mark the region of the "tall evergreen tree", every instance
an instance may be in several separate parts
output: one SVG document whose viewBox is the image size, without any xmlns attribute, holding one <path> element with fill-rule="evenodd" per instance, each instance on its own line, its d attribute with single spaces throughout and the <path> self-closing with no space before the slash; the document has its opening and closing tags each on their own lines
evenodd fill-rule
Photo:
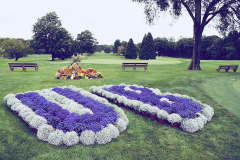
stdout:
<svg viewBox="0 0 240 160">
<path fill-rule="evenodd" d="M 121 43 L 119 39 L 115 40 L 113 48 L 113 53 L 117 53 L 119 45 L 120 47 L 121 45 Z"/>
<path fill-rule="evenodd" d="M 149 34 L 148 32 L 147 36 L 145 36 L 142 42 L 140 53 L 139 59 L 147 60 L 150 59 L 156 59 L 156 57 L 153 38 L 150 32 Z"/>
<path fill-rule="evenodd" d="M 127 46 L 125 56 L 126 59 L 136 59 L 137 57 L 137 50 L 134 43 L 133 42 L 132 38 L 131 38 L 128 43 Z"/>
<path fill-rule="evenodd" d="M 145 42 L 146 36 L 146 34 L 145 34 L 142 41 L 140 48 L 139 59 L 143 59 L 143 47 Z"/>
</svg>

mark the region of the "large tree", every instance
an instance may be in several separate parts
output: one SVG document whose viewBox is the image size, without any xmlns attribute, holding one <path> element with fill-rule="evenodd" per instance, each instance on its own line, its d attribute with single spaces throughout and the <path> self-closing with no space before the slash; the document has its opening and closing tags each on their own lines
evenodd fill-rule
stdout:
<svg viewBox="0 0 240 160">
<path fill-rule="evenodd" d="M 62 27 L 61 26 L 61 21 L 57 18 L 59 18 L 55 12 L 52 12 L 48 13 L 39 19 L 38 20 L 33 26 L 33 33 L 34 33 L 32 42 L 31 46 L 34 48 L 35 52 L 40 54 L 43 53 L 48 54 L 52 54 L 52 60 L 54 60 L 54 58 L 65 58 L 69 57 L 70 53 L 69 47 L 71 44 L 71 37 L 67 30 Z"/>
<path fill-rule="evenodd" d="M 113 53 L 117 53 L 119 45 L 120 47 L 121 45 L 121 43 L 119 39 L 115 40 L 113 48 Z"/>
<path fill-rule="evenodd" d="M 7 52 L 7 57 L 11 59 L 15 59 L 15 61 L 18 61 L 19 58 L 24 57 L 26 56 L 26 52 L 27 54 L 29 50 L 30 49 L 28 45 L 21 41 L 22 40 L 14 39 L 6 38 L 2 43 L 2 47 L 4 50 L 6 54 Z"/>
<path fill-rule="evenodd" d="M 81 49 L 83 53 L 87 53 L 92 54 L 95 52 L 98 42 L 97 39 L 94 38 L 92 33 L 90 31 L 86 30 L 82 32 L 80 33 L 82 34 L 78 34 L 77 37 L 76 41 L 78 42 Z"/>
<path fill-rule="evenodd" d="M 137 49 L 132 39 L 133 38 L 131 38 L 128 43 L 126 49 L 125 58 L 128 59 L 136 59 L 137 57 Z"/>
<path fill-rule="evenodd" d="M 231 30 L 239 30 L 240 18 L 240 0 L 132 0 L 133 2 L 137 2 L 145 4 L 145 12 L 148 24 L 153 24 L 154 19 L 155 19 L 161 11 L 166 11 L 170 8 L 170 12 L 173 17 L 178 18 L 182 13 L 185 8 L 191 18 L 193 22 L 193 51 L 191 63 L 188 68 L 190 70 L 201 70 L 200 63 L 200 57 L 201 39 L 204 28 L 214 19 L 216 20 L 216 28 L 223 34 Z"/>
<path fill-rule="evenodd" d="M 147 60 L 150 59 L 156 59 L 156 56 L 155 51 L 153 38 L 150 32 L 146 35 L 148 36 L 144 36 L 140 49 L 139 59 Z"/>
</svg>

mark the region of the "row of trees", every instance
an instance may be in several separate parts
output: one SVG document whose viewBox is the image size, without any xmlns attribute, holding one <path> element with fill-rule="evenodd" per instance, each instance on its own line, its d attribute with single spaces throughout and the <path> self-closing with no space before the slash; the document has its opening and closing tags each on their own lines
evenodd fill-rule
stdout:
<svg viewBox="0 0 240 160">
<path fill-rule="evenodd" d="M 217 36 L 203 36 L 201 40 L 200 54 L 200 58 L 204 60 L 240 60 L 240 32 L 235 31 L 228 33 L 228 36 L 221 38 Z M 154 41 L 155 50 L 159 56 L 179 57 L 184 58 L 190 58 L 192 57 L 194 41 L 193 38 L 182 38 L 175 42 L 171 39 L 163 38 L 155 38 Z"/>
<path fill-rule="evenodd" d="M 33 26 L 33 35 L 32 40 L 24 41 L 20 39 L 14 39 L 6 38 L 0 41 L 0 53 L 9 58 L 15 58 L 16 62 L 20 58 L 25 56 L 30 53 L 45 54 L 52 54 L 52 61 L 55 58 L 62 58 L 60 59 L 70 58 L 73 54 L 82 53 L 87 53 L 91 54 L 95 52 L 97 48 L 96 48 L 98 43 L 96 39 L 95 39 L 90 31 L 86 30 L 77 35 L 77 38 L 74 40 L 70 33 L 66 29 L 62 27 L 61 21 L 57 18 L 59 18 L 55 12 L 51 12 L 37 20 L 37 21 Z"/>
<path fill-rule="evenodd" d="M 133 42 L 132 40 L 127 43 L 126 41 L 122 41 L 122 42 L 118 39 L 114 41 L 114 46 L 103 46 L 105 52 L 106 47 L 109 48 L 113 48 L 112 51 L 118 55 L 124 55 L 126 58 L 133 59 L 137 56 L 139 56 L 139 59 L 155 59 L 155 56 L 166 56 L 171 57 L 188 58 L 192 58 L 194 39 L 192 38 L 180 38 L 177 42 L 172 38 L 167 39 L 166 37 L 160 38 L 160 37 L 153 39 L 151 33 L 144 36 L 142 43 L 135 45 L 136 52 L 133 52 L 131 56 L 126 53 L 129 42 L 131 47 Z M 240 32 L 232 31 L 225 37 L 221 38 L 217 36 L 203 36 L 201 40 L 200 58 L 204 60 L 240 60 Z M 118 48 L 116 53 L 116 48 Z M 111 51 L 109 50 L 108 54 Z"/>
</svg>

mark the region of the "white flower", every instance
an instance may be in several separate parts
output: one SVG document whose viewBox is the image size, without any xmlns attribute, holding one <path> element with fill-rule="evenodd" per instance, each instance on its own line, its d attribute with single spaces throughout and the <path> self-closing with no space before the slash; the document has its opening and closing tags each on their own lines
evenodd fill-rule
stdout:
<svg viewBox="0 0 240 160">
<path fill-rule="evenodd" d="M 169 115 L 168 112 L 167 112 L 164 110 L 159 109 L 158 111 L 157 109 L 157 115 L 158 119 L 164 120 L 167 119 L 168 115 Z"/>
<path fill-rule="evenodd" d="M 93 115 L 93 113 L 90 109 L 86 108 L 83 108 L 79 109 L 73 110 L 73 112 L 78 114 L 81 115 L 88 113 Z"/>
<path fill-rule="evenodd" d="M 50 125 L 45 124 L 43 125 L 42 126 L 38 128 L 37 137 L 42 140 L 44 141 L 48 141 L 48 136 L 49 138 L 50 133 L 54 132 L 54 130 L 52 126 Z"/>
<path fill-rule="evenodd" d="M 175 113 L 171 113 L 173 114 L 168 115 L 167 119 L 169 122 L 173 124 L 174 123 L 181 123 L 182 119 L 180 115 Z"/>
<path fill-rule="evenodd" d="M 26 105 L 18 105 L 15 109 L 15 111 L 19 113 L 21 110 L 28 108 Z"/>
<path fill-rule="evenodd" d="M 108 124 L 108 126 L 107 127 L 110 132 L 111 138 L 117 138 L 119 136 L 119 132 L 118 128 L 117 128 L 113 125 L 112 124 Z"/>
<path fill-rule="evenodd" d="M 25 120 L 27 123 L 31 123 L 29 122 L 37 115 L 33 112 L 29 114 L 25 117 L 24 121 Z"/>
<path fill-rule="evenodd" d="M 4 98 L 4 102 L 7 103 L 7 101 L 10 97 L 11 98 L 16 96 L 13 94 L 7 94 Z"/>
<path fill-rule="evenodd" d="M 124 87 L 124 90 L 127 91 L 134 91 L 134 90 L 128 87 Z"/>
<path fill-rule="evenodd" d="M 13 111 L 17 110 L 15 109 L 20 105 L 24 105 L 21 103 L 15 103 L 15 104 L 11 106 L 11 110 Z"/>
<path fill-rule="evenodd" d="M 91 130 L 86 130 L 82 132 L 81 133 L 80 138 L 80 142 L 84 145 L 91 145 L 95 143 L 95 133 Z"/>
<path fill-rule="evenodd" d="M 12 98 L 8 98 L 7 102 L 7 106 L 10 107 L 16 103 L 20 103 L 22 102 L 18 99 L 14 97 L 10 97 Z"/>
<path fill-rule="evenodd" d="M 112 138 L 111 137 L 110 131 L 106 128 L 103 128 L 101 131 L 97 132 L 96 131 L 95 137 L 96 143 L 101 145 L 106 144 L 110 142 Z"/>
<path fill-rule="evenodd" d="M 120 118 L 119 117 L 115 123 L 115 126 L 118 128 L 119 132 L 122 132 L 126 130 L 127 126 L 126 122 L 122 119 Z"/>
<path fill-rule="evenodd" d="M 19 114 L 19 116 L 21 116 L 25 121 L 27 120 L 25 120 L 27 116 L 32 115 L 34 116 L 35 114 L 35 112 L 31 110 L 30 112 L 30 110 L 26 112 L 22 112 L 22 110 Z"/>
<path fill-rule="evenodd" d="M 90 92 L 95 93 L 97 92 L 98 88 L 99 87 L 93 86 L 92 85 L 89 89 Z"/>
<path fill-rule="evenodd" d="M 157 95 L 162 95 L 162 94 L 160 90 L 156 88 L 155 89 L 153 88 L 148 88 L 154 92 L 152 93 L 155 93 Z"/>
<path fill-rule="evenodd" d="M 64 132 L 61 130 L 55 129 L 57 130 L 49 134 L 48 139 L 48 143 L 55 145 L 59 145 L 63 144 L 63 140 L 65 136 Z"/>
<path fill-rule="evenodd" d="M 199 124 L 197 119 L 184 119 L 181 124 L 181 126 L 180 126 L 183 130 L 184 131 L 188 132 L 193 133 L 199 130 L 200 128 L 199 129 Z"/>
<path fill-rule="evenodd" d="M 158 107 L 149 107 L 147 111 L 149 114 L 154 116 L 157 115 Z"/>
<path fill-rule="evenodd" d="M 37 129 L 44 124 L 47 124 L 47 120 L 44 118 L 40 116 L 36 115 L 35 115 L 32 119 L 29 124 L 30 126 L 31 127 Z"/>
<path fill-rule="evenodd" d="M 127 99 L 124 99 L 123 103 L 125 106 L 129 106 L 129 108 L 131 104 L 131 100 Z"/>
<path fill-rule="evenodd" d="M 140 90 L 135 90 L 135 92 L 139 94 L 143 92 Z"/>
<path fill-rule="evenodd" d="M 148 112 L 149 108 L 153 107 L 152 106 L 148 104 L 144 104 L 139 107 L 139 111 L 145 113 L 143 112 Z"/>
<path fill-rule="evenodd" d="M 124 102 L 127 98 L 124 96 L 119 96 L 117 99 L 118 103 L 124 103 Z"/>
<path fill-rule="evenodd" d="M 166 98 L 161 98 L 160 101 L 165 101 L 170 104 L 174 103 L 173 102 Z"/>
<path fill-rule="evenodd" d="M 136 109 L 134 110 L 139 110 L 139 107 L 144 104 L 145 103 L 143 103 L 140 101 L 135 100 L 131 100 L 130 107 Z"/>
<path fill-rule="evenodd" d="M 19 117 L 20 115 L 23 119 L 24 118 L 29 114 L 24 114 L 27 113 L 33 112 L 32 109 L 27 107 L 27 108 L 22 109 L 19 113 Z"/>
<path fill-rule="evenodd" d="M 74 131 L 70 131 L 72 132 L 68 132 L 64 135 L 63 139 L 63 143 L 68 146 L 71 146 L 78 143 L 79 142 L 79 138 L 77 133 Z"/>
</svg>

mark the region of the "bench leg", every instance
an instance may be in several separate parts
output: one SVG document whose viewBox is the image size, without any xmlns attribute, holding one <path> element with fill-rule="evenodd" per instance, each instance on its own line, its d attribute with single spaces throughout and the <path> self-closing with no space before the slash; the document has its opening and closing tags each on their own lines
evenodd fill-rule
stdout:
<svg viewBox="0 0 240 160">
<path fill-rule="evenodd" d="M 126 70 L 125 69 L 125 67 L 122 67 L 122 71 Z"/>
<path fill-rule="evenodd" d="M 135 73 L 136 70 L 136 67 L 133 68 Z"/>
</svg>

